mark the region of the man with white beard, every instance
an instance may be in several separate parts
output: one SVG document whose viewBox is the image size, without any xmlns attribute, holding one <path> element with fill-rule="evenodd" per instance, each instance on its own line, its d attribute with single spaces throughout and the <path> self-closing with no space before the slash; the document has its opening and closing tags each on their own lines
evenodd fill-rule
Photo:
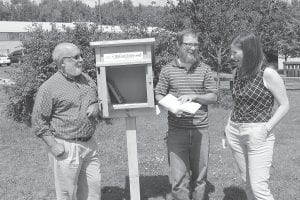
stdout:
<svg viewBox="0 0 300 200">
<path fill-rule="evenodd" d="M 75 45 L 71 43 L 60 43 L 55 48 L 52 53 L 53 60 L 58 67 L 58 71 L 40 86 L 36 96 L 32 117 L 33 130 L 35 134 L 43 140 L 48 147 L 48 154 L 51 166 L 54 173 L 54 178 L 57 200 L 101 200 L 101 176 L 100 169 L 99 148 L 97 142 L 93 137 L 96 128 L 97 120 L 99 113 L 97 92 L 95 82 L 86 74 L 82 72 L 83 68 L 83 62 L 80 49 Z"/>
<path fill-rule="evenodd" d="M 194 115 L 183 112 L 179 112 L 175 114 L 168 112 L 168 124 L 167 143 L 170 172 L 170 182 L 172 186 L 172 191 L 168 199 L 185 200 L 193 199 L 194 200 L 204 200 L 206 197 L 205 190 L 207 178 L 209 147 L 208 116 L 208 105 L 217 102 L 216 89 L 216 84 L 213 78 L 210 67 L 202 62 L 199 55 L 199 37 L 197 33 L 192 30 L 186 30 L 177 34 L 177 40 L 178 56 L 170 63 L 163 67 L 160 74 L 158 83 L 155 90 L 156 100 L 159 101 L 168 94 L 176 96 L 182 103 L 187 102 L 196 102 L 202 105 L 198 111 Z"/>
</svg>

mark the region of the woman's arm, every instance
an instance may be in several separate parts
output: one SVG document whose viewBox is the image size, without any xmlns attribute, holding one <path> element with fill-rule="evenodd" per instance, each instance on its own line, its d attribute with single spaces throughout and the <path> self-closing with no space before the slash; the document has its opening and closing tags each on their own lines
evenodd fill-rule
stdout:
<svg viewBox="0 0 300 200">
<path fill-rule="evenodd" d="M 289 101 L 287 96 L 286 89 L 284 83 L 282 79 L 276 71 L 270 68 L 266 68 L 264 72 L 263 79 L 266 86 L 271 92 L 273 95 L 276 101 L 278 102 L 279 106 L 276 110 L 274 114 L 271 118 L 266 124 L 268 131 L 271 131 L 287 113 L 289 109 Z"/>
</svg>

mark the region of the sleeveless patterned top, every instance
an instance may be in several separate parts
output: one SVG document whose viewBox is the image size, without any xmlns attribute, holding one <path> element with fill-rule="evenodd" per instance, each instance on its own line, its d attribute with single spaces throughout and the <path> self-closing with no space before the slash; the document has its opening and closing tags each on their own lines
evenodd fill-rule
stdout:
<svg viewBox="0 0 300 200">
<path fill-rule="evenodd" d="M 231 121 L 242 123 L 250 123 L 267 122 L 271 118 L 272 110 L 274 103 L 274 97 L 270 91 L 264 86 L 263 77 L 264 71 L 266 67 L 265 66 L 257 73 L 242 77 L 240 75 L 239 77 L 240 71 L 238 68 L 235 74 L 232 95 L 234 102 L 234 107 L 233 111 L 231 115 Z"/>
</svg>

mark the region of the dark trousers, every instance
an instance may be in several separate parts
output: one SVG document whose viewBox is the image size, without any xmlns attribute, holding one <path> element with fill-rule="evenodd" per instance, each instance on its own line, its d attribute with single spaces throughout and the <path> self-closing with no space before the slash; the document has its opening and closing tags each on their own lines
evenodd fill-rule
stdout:
<svg viewBox="0 0 300 200">
<path fill-rule="evenodd" d="M 204 200 L 205 196 L 205 190 L 207 178 L 207 174 L 209 151 L 209 137 L 208 128 L 193 128 L 189 129 L 185 128 L 169 127 L 168 134 L 167 143 L 169 160 L 170 170 L 170 180 L 172 187 L 172 194 L 171 192 L 172 199 L 179 200 L 188 200 L 192 198 L 194 200 Z"/>
</svg>

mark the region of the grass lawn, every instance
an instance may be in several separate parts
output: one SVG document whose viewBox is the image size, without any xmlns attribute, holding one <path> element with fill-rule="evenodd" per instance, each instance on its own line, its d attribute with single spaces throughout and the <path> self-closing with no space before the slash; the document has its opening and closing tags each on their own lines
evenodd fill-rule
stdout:
<svg viewBox="0 0 300 200">
<path fill-rule="evenodd" d="M 37 200 L 44 199 L 50 200 L 55 199 L 54 183 L 51 170 L 48 165 L 45 146 L 42 141 L 33 135 L 29 128 L 24 125 L 16 123 L 6 118 L 1 110 L 0 117 L 0 200 Z M 287 116 L 275 130 L 277 139 L 275 147 L 274 160 L 271 172 L 270 186 L 276 200 L 295 200 L 300 199 L 300 136 L 299 132 L 300 122 L 300 106 L 298 102 L 300 97 L 300 90 L 288 91 L 291 103 L 291 110 Z M 142 199 L 163 199 L 170 190 L 168 182 L 168 166 L 164 139 L 167 129 L 166 115 L 164 112 L 161 116 L 137 117 L 137 136 L 141 191 Z M 103 199 L 108 200 L 116 200 L 129 199 L 129 190 L 127 160 L 125 125 L 125 119 L 115 119 L 112 126 L 104 123 L 99 124 L 95 135 L 101 147 L 102 175 L 102 183 Z M 210 162 L 208 178 L 209 184 L 210 200 L 246 200 L 245 195 L 229 148 L 222 150 L 221 139 L 229 111 L 219 108 L 211 108 L 209 113 L 210 119 L 211 148 L 210 153 Z M 0 96 L 1 101 L 6 100 Z"/>
</svg>

